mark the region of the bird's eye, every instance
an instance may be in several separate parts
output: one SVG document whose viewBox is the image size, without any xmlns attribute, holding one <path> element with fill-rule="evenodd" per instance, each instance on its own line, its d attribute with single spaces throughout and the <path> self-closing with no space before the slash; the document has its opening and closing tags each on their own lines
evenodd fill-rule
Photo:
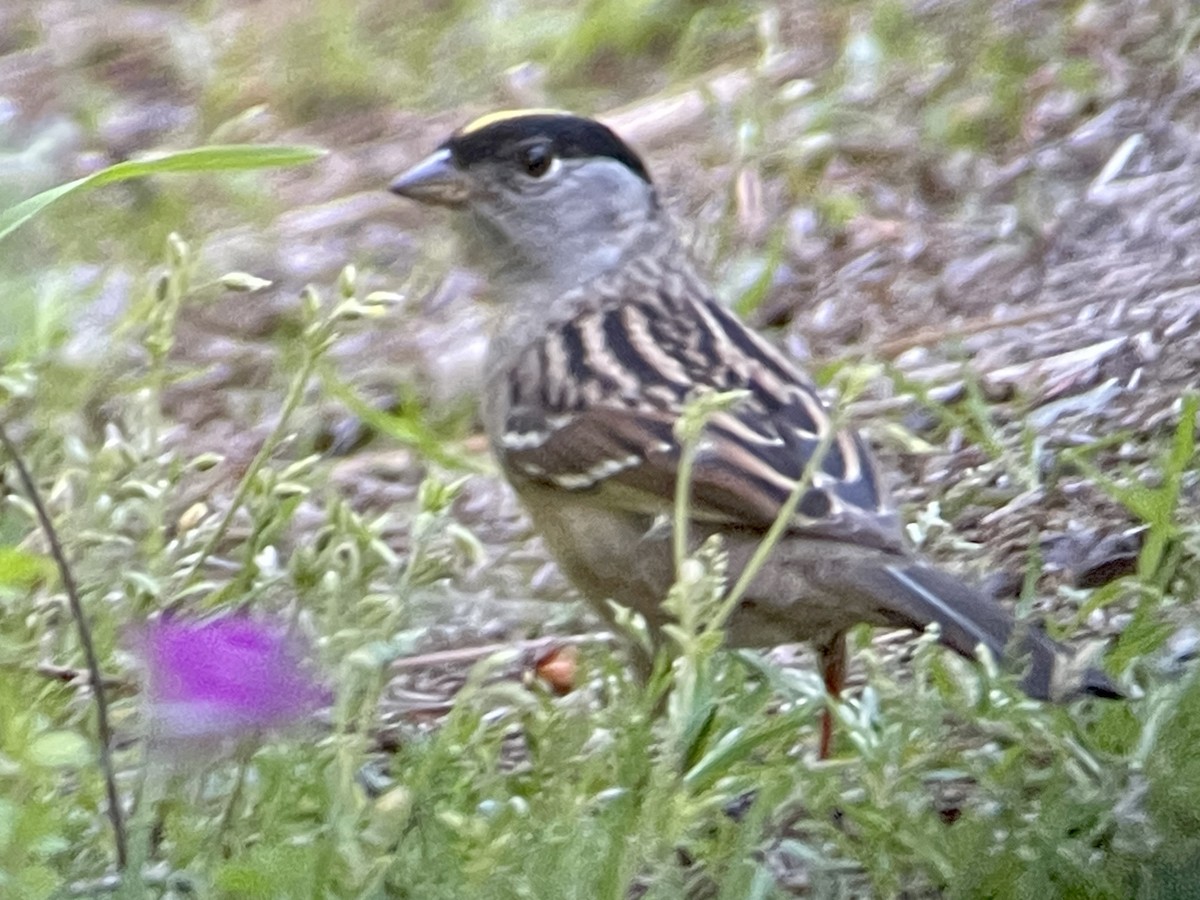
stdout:
<svg viewBox="0 0 1200 900">
<path fill-rule="evenodd" d="M 554 156 L 549 145 L 542 143 L 535 143 L 523 148 L 520 155 L 520 160 L 527 174 L 535 178 L 540 178 L 550 170 L 554 160 Z"/>
</svg>

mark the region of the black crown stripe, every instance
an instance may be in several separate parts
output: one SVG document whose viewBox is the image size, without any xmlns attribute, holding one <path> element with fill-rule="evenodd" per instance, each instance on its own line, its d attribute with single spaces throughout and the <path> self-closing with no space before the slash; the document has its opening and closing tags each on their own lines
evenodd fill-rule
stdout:
<svg viewBox="0 0 1200 900">
<path fill-rule="evenodd" d="M 449 149 L 456 163 L 464 169 L 480 162 L 514 159 L 518 149 L 532 140 L 540 138 L 549 141 L 558 157 L 568 159 L 607 157 L 622 163 L 648 183 L 651 179 L 641 159 L 610 129 L 597 121 L 564 113 L 533 112 L 487 116 L 459 130 L 444 143 L 443 147 Z"/>
</svg>

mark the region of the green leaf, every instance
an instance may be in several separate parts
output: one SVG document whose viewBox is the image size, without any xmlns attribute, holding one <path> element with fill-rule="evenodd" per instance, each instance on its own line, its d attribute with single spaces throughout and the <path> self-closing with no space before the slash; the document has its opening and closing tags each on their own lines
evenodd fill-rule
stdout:
<svg viewBox="0 0 1200 900">
<path fill-rule="evenodd" d="M 0 586 L 9 586 L 19 588 L 31 588 L 54 577 L 55 572 L 54 562 L 48 557 L 27 552 L 11 546 L 1 546 L 0 551 Z"/>
<path fill-rule="evenodd" d="M 23 866 L 16 875 L 12 885 L 14 893 L 10 896 L 15 900 L 43 900 L 52 896 L 61 883 L 60 875 L 47 866 L 36 864 Z"/>
<path fill-rule="evenodd" d="M 89 764 L 93 758 L 93 752 L 89 743 L 82 735 L 71 731 L 51 731 L 39 735 L 30 745 L 27 751 L 28 757 L 32 762 L 48 768 L 67 767 L 81 767 Z"/>
<path fill-rule="evenodd" d="M 1200 827 L 1200 756 L 1195 751 L 1200 738 L 1200 679 L 1194 675 L 1174 701 L 1168 718 L 1162 726 L 1144 767 L 1150 779 L 1147 801 L 1148 808 L 1165 833 L 1176 835 L 1195 835 Z"/>
<path fill-rule="evenodd" d="M 299 146 L 224 145 L 196 148 L 122 162 L 71 182 L 51 188 L 21 202 L 0 213 L 0 241 L 59 199 L 75 191 L 154 174 L 246 170 L 297 165 L 310 162 L 323 156 L 325 151 L 318 148 Z"/>
<path fill-rule="evenodd" d="M 320 883 L 316 881 L 315 862 L 323 856 L 321 845 L 295 846 L 266 844 L 241 853 L 218 869 L 214 881 L 222 895 L 230 898 L 291 897 L 320 896 Z M 323 872 L 322 882 L 328 883 L 331 872 Z"/>
<path fill-rule="evenodd" d="M 1146 593 L 1141 597 L 1135 610 L 1131 622 L 1122 632 L 1115 648 L 1108 654 L 1107 663 L 1116 671 L 1121 671 L 1135 660 L 1151 654 L 1163 645 L 1173 630 L 1172 626 L 1159 620 L 1158 612 L 1160 599 L 1156 594 Z"/>
<path fill-rule="evenodd" d="M 323 386 L 333 397 L 346 406 L 353 415 L 371 428 L 415 449 L 448 469 L 473 472 L 482 471 L 479 463 L 446 446 L 446 442 L 428 422 L 424 411 L 416 400 L 410 397 L 403 397 L 398 410 L 388 411 L 376 409 L 336 375 L 329 366 L 324 366 L 320 372 Z"/>
</svg>

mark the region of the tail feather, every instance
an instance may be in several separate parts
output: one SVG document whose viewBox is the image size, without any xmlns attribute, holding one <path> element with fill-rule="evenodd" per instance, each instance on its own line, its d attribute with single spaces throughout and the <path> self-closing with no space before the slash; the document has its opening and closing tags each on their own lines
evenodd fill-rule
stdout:
<svg viewBox="0 0 1200 900">
<path fill-rule="evenodd" d="M 940 625 L 940 642 L 964 656 L 973 658 L 977 645 L 982 644 L 999 660 L 1011 662 L 1024 659 L 1026 668 L 1021 687 L 1033 698 L 1046 700 L 1063 698 L 1080 693 L 1109 698 L 1122 696 L 1114 684 L 1101 672 L 1093 668 L 1072 673 L 1070 653 L 1052 640 L 1037 626 L 1020 627 L 1002 607 L 975 588 L 949 574 L 919 562 L 905 561 L 859 571 L 858 576 L 869 582 L 861 585 L 886 601 L 884 615 L 891 623 L 921 630 L 934 621 Z"/>
</svg>

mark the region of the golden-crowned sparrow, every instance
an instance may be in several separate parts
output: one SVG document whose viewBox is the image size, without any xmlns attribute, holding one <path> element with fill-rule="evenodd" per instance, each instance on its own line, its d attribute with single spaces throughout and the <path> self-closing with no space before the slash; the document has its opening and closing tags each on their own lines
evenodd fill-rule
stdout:
<svg viewBox="0 0 1200 900">
<path fill-rule="evenodd" d="M 640 158 L 608 128 L 593 120 L 554 111 L 535 110 L 487 115 L 454 133 L 433 153 L 394 180 L 389 189 L 412 200 L 461 210 L 470 218 L 464 234 L 472 262 L 483 266 L 492 295 L 504 308 L 486 361 L 484 417 L 494 454 L 571 582 L 603 612 L 609 598 L 636 609 L 655 627 L 668 619 L 660 604 L 676 576 L 669 522 L 681 456 L 675 425 L 688 398 L 700 390 L 745 392 L 739 403 L 709 419 L 691 476 L 692 540 L 721 533 L 735 579 L 799 482 L 806 485 L 788 527 L 727 624 L 727 641 L 736 646 L 765 646 L 803 639 L 816 644 L 831 692 L 842 686 L 845 630 L 858 623 L 921 629 L 937 621 L 942 643 L 968 657 L 983 643 L 998 659 L 1008 651 L 1029 661 L 1022 687 L 1037 699 L 1082 691 L 1113 697 L 1116 688 L 1095 669 L 1067 677 L 1066 653 L 1036 628 L 1024 628 L 1013 642 L 1014 622 L 1005 610 L 974 588 L 915 557 L 907 546 L 870 452 L 856 432 L 835 428 L 812 383 L 787 357 L 730 313 L 698 273 Z"/>
</svg>

